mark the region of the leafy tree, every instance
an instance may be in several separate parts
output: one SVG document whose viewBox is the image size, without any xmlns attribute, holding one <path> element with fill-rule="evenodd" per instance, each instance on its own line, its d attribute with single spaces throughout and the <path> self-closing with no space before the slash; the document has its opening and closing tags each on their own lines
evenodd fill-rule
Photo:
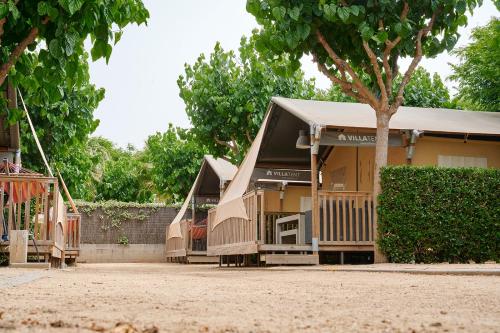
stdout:
<svg viewBox="0 0 500 333">
<path fill-rule="evenodd" d="M 244 156 L 259 128 L 271 97 L 276 95 L 288 97 L 305 98 L 311 98 L 314 93 L 314 82 L 305 80 L 302 72 L 298 70 L 287 75 L 286 71 L 290 66 L 290 60 L 282 59 L 278 61 L 262 59 L 255 50 L 255 39 L 242 37 L 238 55 L 231 51 L 227 52 L 217 43 L 212 54 L 207 58 L 202 53 L 193 66 L 185 64 L 185 74 L 178 79 L 180 94 L 186 105 L 186 111 L 193 126 L 192 132 L 207 148 L 210 153 L 217 157 L 227 156 L 232 162 L 239 162 Z"/>
<path fill-rule="evenodd" d="M 183 129 L 169 124 L 168 130 L 164 133 L 159 133 L 149 136 L 146 143 L 145 152 L 146 158 L 151 165 L 152 180 L 154 184 L 155 190 L 165 200 L 169 202 L 178 202 L 184 199 L 188 193 L 195 179 L 206 151 L 192 130 Z"/>
<path fill-rule="evenodd" d="M 4 84 L 8 75 L 15 84 L 24 77 L 28 77 L 33 67 L 31 63 L 34 56 L 39 65 L 34 80 L 27 81 L 31 86 L 24 86 L 25 89 L 40 90 L 39 94 L 49 99 L 52 104 L 64 99 L 64 90 L 60 89 L 62 81 L 70 86 L 86 76 L 86 68 L 81 66 L 84 53 L 84 41 L 90 36 L 92 60 L 104 58 L 108 61 L 112 51 L 112 43 L 117 43 L 121 37 L 124 27 L 130 23 L 143 24 L 150 15 L 140 0 L 125 0 L 121 1 L 105 0 L 96 1 L 86 0 L 62 0 L 28 1 L 9 0 L 0 2 L 0 85 Z"/>
<path fill-rule="evenodd" d="M 458 56 L 461 62 L 457 65 L 451 65 L 454 71 L 450 79 L 458 81 L 458 101 L 465 108 L 488 111 L 500 111 L 500 20 L 494 17 L 486 26 L 475 29 L 472 34 L 472 42 L 468 45 L 453 51 Z"/>
<path fill-rule="evenodd" d="M 38 88 L 38 80 L 50 74 L 52 70 L 39 63 L 36 53 L 30 53 L 25 57 L 26 62 L 18 64 L 25 67 L 28 63 L 30 68 L 23 68 L 24 76 L 17 75 L 16 79 L 26 103 L 38 137 L 46 155 L 52 166 L 60 170 L 63 176 L 67 181 L 70 192 L 77 197 L 85 196 L 78 184 L 83 183 L 90 177 L 92 163 L 83 163 L 86 159 L 80 152 L 85 150 L 84 145 L 87 141 L 88 137 L 96 128 L 99 122 L 93 118 L 93 113 L 104 96 L 104 89 L 98 89 L 90 83 L 86 53 L 82 54 L 79 66 L 82 70 L 80 72 L 83 76 L 76 79 L 71 85 L 64 81 L 59 83 L 57 88 L 63 92 L 61 99 L 54 102 L 44 90 Z M 22 164 L 31 169 L 46 172 L 45 167 L 25 117 L 21 119 Z"/>
<path fill-rule="evenodd" d="M 127 202 L 137 202 L 141 203 L 154 201 L 154 194 L 152 190 L 150 178 L 150 171 L 143 152 L 136 150 L 133 146 L 129 146 L 125 149 L 117 148 L 112 144 L 101 138 L 100 140 L 105 143 L 105 149 L 109 149 L 106 155 L 108 159 L 102 160 L 100 177 L 95 179 L 96 187 L 96 191 L 95 200 L 101 201 L 104 200 L 115 200 Z"/>
<path fill-rule="evenodd" d="M 389 121 L 404 101 L 404 91 L 410 79 L 423 56 L 434 56 L 445 50 L 452 50 L 458 38 L 458 27 L 467 23 L 466 10 L 472 11 L 479 3 L 475 0 L 445 0 L 401 1 L 377 0 L 360 1 L 344 0 L 274 0 L 247 0 L 247 10 L 256 17 L 257 21 L 262 27 L 256 45 L 261 53 L 270 59 L 287 57 L 296 64 L 304 54 L 311 54 L 320 71 L 335 84 L 339 85 L 344 93 L 363 103 L 369 104 L 376 114 L 377 124 L 374 188 L 375 205 L 380 189 L 380 168 L 387 164 Z M 393 81 L 398 72 L 398 61 L 402 56 L 413 59 L 404 74 L 398 88 L 393 93 Z"/>
</svg>

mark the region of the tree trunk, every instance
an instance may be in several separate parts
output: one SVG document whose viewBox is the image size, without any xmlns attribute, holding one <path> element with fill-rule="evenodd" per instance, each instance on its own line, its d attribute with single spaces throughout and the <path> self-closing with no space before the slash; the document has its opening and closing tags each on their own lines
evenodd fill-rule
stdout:
<svg viewBox="0 0 500 333">
<path fill-rule="evenodd" d="M 381 192 L 380 177 L 380 172 L 381 168 L 387 165 L 388 155 L 389 122 L 390 118 L 389 109 L 377 112 L 377 120 L 376 143 L 375 155 L 374 174 L 373 199 L 374 203 L 374 224 L 373 228 L 375 245 L 374 258 L 374 263 L 382 263 L 388 261 L 380 251 L 377 243 L 378 235 L 378 216 L 377 212 L 378 202 L 378 196 Z"/>
</svg>

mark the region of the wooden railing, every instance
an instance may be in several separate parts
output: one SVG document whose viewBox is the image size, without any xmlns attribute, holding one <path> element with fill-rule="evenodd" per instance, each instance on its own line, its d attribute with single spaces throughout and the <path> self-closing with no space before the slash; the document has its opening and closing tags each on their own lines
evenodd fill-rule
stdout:
<svg viewBox="0 0 500 333">
<path fill-rule="evenodd" d="M 261 235 L 258 240 L 263 240 L 260 244 L 276 244 L 276 219 L 284 217 L 291 215 L 298 214 L 291 212 L 265 212 L 263 213 L 265 223 L 263 229 L 261 229 Z M 259 219 L 259 227 L 260 225 L 260 217 Z"/>
<path fill-rule="evenodd" d="M 255 191 L 244 194 L 243 199 L 247 214 L 249 218 L 248 220 L 237 218 L 231 218 L 219 223 L 214 229 L 213 226 L 216 209 L 214 208 L 208 211 L 208 227 L 207 231 L 208 247 L 232 244 L 253 242 L 257 242 L 257 227 L 258 213 L 260 205 L 259 201 L 263 193 Z"/>
<path fill-rule="evenodd" d="M 373 195 L 369 192 L 350 192 L 318 191 L 320 210 L 320 244 L 329 245 L 327 244 L 337 245 L 344 244 L 369 245 L 373 245 L 373 219 L 374 215 L 373 202 Z"/>
<path fill-rule="evenodd" d="M 81 215 L 78 213 L 67 213 L 66 234 L 66 250 L 80 250 L 80 242 L 81 236 L 80 232 L 81 228 Z"/>
<path fill-rule="evenodd" d="M 190 221 L 191 220 L 185 219 L 180 222 L 180 226 L 181 230 L 182 238 L 178 237 L 167 239 L 166 243 L 166 247 L 167 257 L 174 256 L 185 256 L 188 243 L 189 243 L 189 236 L 188 232 Z"/>
<path fill-rule="evenodd" d="M 64 217 L 58 216 L 58 203 L 59 197 L 57 179 L 50 177 L 45 177 L 17 175 L 0 175 L 0 235 L 9 234 L 9 230 L 29 230 L 33 235 L 36 241 L 54 241 L 64 235 L 56 235 L 57 231 L 63 232 L 55 227 L 57 221 L 63 221 Z"/>
</svg>

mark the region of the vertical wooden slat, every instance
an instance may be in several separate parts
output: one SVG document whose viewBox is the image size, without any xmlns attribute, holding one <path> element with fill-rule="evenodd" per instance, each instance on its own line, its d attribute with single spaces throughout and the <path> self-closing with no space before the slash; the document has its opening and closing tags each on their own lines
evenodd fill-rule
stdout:
<svg viewBox="0 0 500 333">
<path fill-rule="evenodd" d="M 31 196 L 30 198 L 31 190 L 31 182 L 28 182 L 27 187 L 28 196 L 27 194 L 27 200 L 25 203 L 25 210 L 24 225 L 24 229 L 30 231 L 30 212 Z"/>
<path fill-rule="evenodd" d="M 42 240 L 46 240 L 48 239 L 49 219 L 49 196 L 48 198 L 49 190 L 49 185 L 47 182 L 44 187 L 45 187 L 45 192 L 43 196 L 43 210 L 44 208 L 43 219 L 44 219 L 43 224 L 42 236 L 41 238 Z"/>
<path fill-rule="evenodd" d="M 14 195 L 13 188 L 13 181 L 10 181 L 9 184 L 9 188 L 8 211 L 8 223 L 9 237 L 10 235 L 10 230 L 14 229 L 13 228 L 13 193 Z"/>
<path fill-rule="evenodd" d="M 21 227 L 22 218 L 21 214 L 22 204 L 22 192 L 23 182 L 18 182 L 17 191 L 16 189 L 17 193 L 18 201 L 19 201 L 16 205 L 17 212 L 16 215 L 17 224 L 16 227 L 17 230 L 22 230 Z"/>
<path fill-rule="evenodd" d="M 335 224 L 336 230 L 336 240 L 339 241 L 340 241 L 340 212 L 339 197 L 335 197 L 336 209 L 336 220 Z"/>
<path fill-rule="evenodd" d="M 333 226 L 334 222 L 333 211 L 333 199 L 330 195 L 328 198 L 330 216 L 328 220 L 330 228 L 330 236 L 329 240 L 332 241 L 334 240 L 334 235 L 333 230 L 334 230 Z"/>
<path fill-rule="evenodd" d="M 326 238 L 327 232 L 327 216 L 328 218 L 327 211 L 327 199 L 326 195 L 324 195 L 322 196 L 323 220 L 323 234 L 320 233 L 320 240 L 325 241 L 327 240 L 327 236 Z"/>
<path fill-rule="evenodd" d="M 351 196 L 349 196 L 349 201 L 348 199 L 349 207 L 349 221 L 348 219 L 349 227 L 349 240 L 352 241 L 353 241 L 354 237 L 354 228 L 353 207 L 353 197 Z"/>
<path fill-rule="evenodd" d="M 368 240 L 371 241 L 373 240 L 372 229 L 372 214 L 371 210 L 372 204 L 372 198 L 370 195 L 368 198 Z"/>
<path fill-rule="evenodd" d="M 354 232 L 353 230 L 354 238 L 351 240 L 358 241 L 359 241 L 359 221 L 358 214 L 359 216 L 358 209 L 358 195 L 356 195 L 354 196 L 353 213 L 353 220 Z"/>
<path fill-rule="evenodd" d="M 343 241 L 346 241 L 346 235 L 347 237 L 346 230 L 346 196 L 344 195 L 341 197 L 342 201 L 342 208 L 343 206 L 342 212 L 343 220 L 342 218 L 343 230 Z"/>
<path fill-rule="evenodd" d="M 262 244 L 265 244 L 266 242 L 266 223 L 265 214 L 264 209 L 265 211 L 265 206 L 264 193 L 261 193 L 260 196 L 260 203 L 261 229 L 261 240 Z"/>
<path fill-rule="evenodd" d="M 2 183 L 0 183 L 0 237 L 5 233 L 4 228 L 4 186 L 3 188 L 4 184 Z"/>
</svg>

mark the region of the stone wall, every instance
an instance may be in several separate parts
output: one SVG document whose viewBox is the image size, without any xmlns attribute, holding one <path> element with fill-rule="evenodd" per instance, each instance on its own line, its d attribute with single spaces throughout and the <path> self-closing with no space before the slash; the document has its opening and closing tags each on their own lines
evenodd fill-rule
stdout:
<svg viewBox="0 0 500 333">
<path fill-rule="evenodd" d="M 81 226 L 81 249 L 78 261 L 90 263 L 117 262 L 165 262 L 165 234 L 166 228 L 176 216 L 178 209 L 161 205 L 143 205 L 111 202 L 103 203 L 78 203 L 78 208 L 82 215 Z"/>
<path fill-rule="evenodd" d="M 178 209 L 171 207 L 153 207 L 135 208 L 119 207 L 86 209 L 85 207 L 78 208 L 82 213 L 81 236 L 81 243 L 88 244 L 119 244 L 121 239 L 126 239 L 129 244 L 165 244 L 165 232 L 166 228 L 176 216 Z"/>
</svg>

